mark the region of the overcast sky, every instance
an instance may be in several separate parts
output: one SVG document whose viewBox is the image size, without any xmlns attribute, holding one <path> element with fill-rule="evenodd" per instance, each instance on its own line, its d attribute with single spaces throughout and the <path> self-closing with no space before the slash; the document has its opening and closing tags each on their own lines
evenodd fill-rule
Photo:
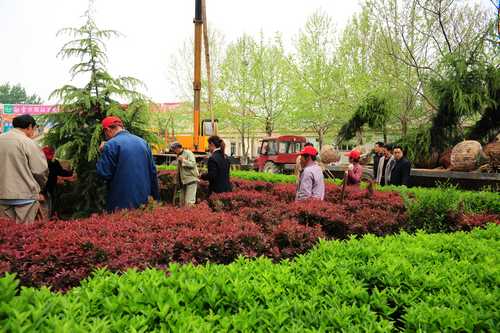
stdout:
<svg viewBox="0 0 500 333">
<path fill-rule="evenodd" d="M 193 36 L 194 0 L 95 0 L 96 20 L 99 27 L 114 29 L 125 35 L 108 43 L 109 69 L 112 75 L 131 75 L 143 81 L 147 86 L 147 95 L 157 102 L 178 101 L 178 91 L 171 85 L 167 75 L 171 56 L 176 53 L 185 40 Z M 47 103 L 50 92 L 70 81 L 68 70 L 74 61 L 62 61 L 55 56 L 67 38 L 63 36 L 56 37 L 56 32 L 63 27 L 78 27 L 84 23 L 82 15 L 88 6 L 88 0 L 0 0 L 0 82 L 20 83 L 31 93 L 36 93 Z M 355 12 L 360 10 L 359 2 L 364 0 L 207 0 L 207 14 L 210 25 L 224 34 L 226 44 L 246 33 L 257 37 L 262 30 L 267 37 L 278 31 L 282 33 L 284 40 L 289 43 L 311 14 L 317 9 L 321 9 L 333 18 L 338 30 L 342 29 Z M 474 2 L 479 1 L 485 6 L 491 7 L 493 2 L 489 0 L 464 0 Z"/>
<path fill-rule="evenodd" d="M 109 69 L 113 75 L 130 75 L 142 80 L 147 86 L 147 94 L 158 102 L 178 101 L 176 89 L 170 85 L 167 75 L 170 58 L 193 33 L 194 0 L 96 0 L 95 4 L 97 25 L 102 28 L 111 28 L 119 31 L 125 35 L 108 43 Z M 63 35 L 56 38 L 56 32 L 63 27 L 79 27 L 84 21 L 81 17 L 88 5 L 87 0 L 0 0 L 0 83 L 19 83 L 25 87 L 29 93 L 37 93 L 47 103 L 50 92 L 70 81 L 68 70 L 72 62 L 63 62 L 55 56 L 66 39 Z M 348 20 L 359 9 L 358 0 L 207 0 L 207 16 L 210 23 L 225 35 L 226 43 L 234 41 L 245 32 L 257 37 L 261 29 L 268 37 L 277 31 L 281 32 L 285 40 L 291 40 L 306 21 L 307 17 L 317 9 L 321 9 L 332 16 L 338 28 L 342 28 Z"/>
</svg>

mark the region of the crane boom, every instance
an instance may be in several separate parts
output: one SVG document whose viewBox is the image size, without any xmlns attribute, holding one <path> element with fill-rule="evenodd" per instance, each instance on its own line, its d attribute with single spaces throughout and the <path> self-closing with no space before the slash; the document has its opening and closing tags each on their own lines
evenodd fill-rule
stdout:
<svg viewBox="0 0 500 333">
<path fill-rule="evenodd" d="M 203 34 L 204 44 L 205 58 L 206 70 L 207 74 L 208 102 L 207 108 L 210 115 L 211 125 L 213 134 L 217 134 L 217 128 L 215 124 L 214 114 L 212 106 L 212 91 L 211 70 L 210 61 L 209 42 L 208 27 L 208 23 L 206 13 L 206 0 L 202 0 L 202 6 L 203 28 Z"/>
<path fill-rule="evenodd" d="M 201 44 L 203 20 L 202 9 L 202 0 L 195 0 L 195 4 L 194 31 L 194 77 L 193 88 L 194 92 L 193 115 L 193 122 L 194 128 L 193 139 L 193 143 L 195 150 L 199 150 L 200 138 L 200 117 L 201 83 Z"/>
</svg>

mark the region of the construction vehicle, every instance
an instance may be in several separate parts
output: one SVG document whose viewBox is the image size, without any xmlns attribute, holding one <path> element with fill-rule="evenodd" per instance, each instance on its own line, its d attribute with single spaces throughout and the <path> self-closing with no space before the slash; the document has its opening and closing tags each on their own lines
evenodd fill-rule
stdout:
<svg viewBox="0 0 500 333">
<path fill-rule="evenodd" d="M 214 117 L 212 109 L 212 97 L 211 76 L 207 25 L 205 0 L 195 0 L 194 33 L 194 74 L 193 89 L 194 93 L 193 114 L 193 135 L 175 135 L 172 137 L 166 137 L 166 146 L 169 146 L 170 141 L 176 141 L 181 143 L 183 147 L 192 151 L 195 155 L 206 156 L 208 149 L 208 136 L 217 134 L 217 129 L 216 120 Z M 205 54 L 205 59 L 208 83 L 208 110 L 211 116 L 211 120 L 206 120 L 200 121 L 201 93 L 201 61 L 202 39 L 203 34 Z"/>
<path fill-rule="evenodd" d="M 303 148 L 306 142 L 306 138 L 302 136 L 288 135 L 283 136 L 262 138 L 259 150 L 259 155 L 255 160 L 253 166 L 254 170 L 270 173 L 281 173 L 294 170 L 297 158 L 300 152 Z"/>
</svg>

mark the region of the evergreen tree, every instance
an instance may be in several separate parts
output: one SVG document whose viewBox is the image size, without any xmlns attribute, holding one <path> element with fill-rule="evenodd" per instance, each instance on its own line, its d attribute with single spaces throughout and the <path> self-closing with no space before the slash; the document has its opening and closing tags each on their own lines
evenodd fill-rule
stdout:
<svg viewBox="0 0 500 333">
<path fill-rule="evenodd" d="M 438 151 L 442 151 L 454 145 L 467 137 L 464 125 L 475 117 L 484 115 L 494 131 L 494 125 L 498 126 L 498 120 L 493 121 L 497 108 L 498 72 L 493 65 L 486 63 L 483 59 L 463 56 L 457 53 L 453 53 L 444 58 L 442 62 L 442 74 L 430 77 L 430 85 L 438 105 L 438 109 L 432 120 L 430 131 L 431 141 L 431 146 Z M 489 128 L 482 121 L 482 127 L 479 122 L 472 136 L 477 139 L 482 139 L 477 129 L 484 130 L 485 136 Z"/>
<path fill-rule="evenodd" d="M 53 126 L 45 138 L 45 143 L 60 149 L 64 158 L 70 160 L 78 179 L 72 191 L 64 198 L 73 204 L 73 216 L 83 216 L 102 210 L 104 203 L 104 182 L 97 177 L 96 170 L 96 162 L 98 158 L 98 147 L 104 138 L 101 123 L 102 119 L 110 115 L 116 115 L 122 119 L 127 130 L 151 142 L 155 138 L 147 130 L 149 101 L 135 89 L 143 83 L 133 77 L 123 77 L 113 78 L 106 69 L 107 58 L 104 40 L 119 36 L 118 32 L 111 30 L 100 30 L 93 19 L 91 5 L 85 14 L 86 21 L 84 25 L 78 28 L 66 28 L 57 33 L 69 35 L 73 39 L 64 44 L 58 55 L 63 58 L 78 58 L 78 62 L 71 67 L 70 72 L 73 78 L 82 76 L 89 81 L 82 87 L 78 87 L 68 84 L 54 91 L 51 96 L 60 99 L 59 107 L 61 112 L 48 115 L 47 120 Z M 120 104 L 119 100 L 131 102 L 127 105 Z"/>
<path fill-rule="evenodd" d="M 387 142 L 386 127 L 390 114 L 389 104 L 385 96 L 374 94 L 369 94 L 357 108 L 354 114 L 341 128 L 337 137 L 337 142 L 340 143 L 347 141 L 353 138 L 357 135 L 359 144 L 362 144 L 362 131 L 365 124 L 366 124 L 372 129 L 382 130 L 384 134 L 384 141 Z"/>
</svg>

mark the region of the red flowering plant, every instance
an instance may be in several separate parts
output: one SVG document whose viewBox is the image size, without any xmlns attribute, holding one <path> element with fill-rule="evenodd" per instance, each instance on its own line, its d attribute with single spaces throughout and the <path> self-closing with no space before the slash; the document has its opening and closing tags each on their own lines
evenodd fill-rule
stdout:
<svg viewBox="0 0 500 333">
<path fill-rule="evenodd" d="M 311 200 L 295 202 L 296 185 L 251 181 L 235 180 L 233 184 L 234 192 L 214 194 L 205 201 L 192 208 L 178 208 L 167 206 L 127 211 L 106 215 L 95 215 L 85 219 L 68 221 L 55 221 L 30 225 L 16 224 L 6 220 L 0 220 L 0 273 L 12 272 L 17 274 L 23 285 L 50 285 L 56 289 L 64 290 L 76 285 L 96 268 L 103 267 L 119 272 L 129 268 L 164 267 L 171 262 L 200 264 L 208 261 L 225 264 L 233 261 L 240 255 L 248 257 L 265 256 L 278 260 L 306 252 L 321 238 L 345 239 L 352 235 L 371 233 L 382 236 L 410 229 L 408 214 L 401 196 L 394 192 L 371 192 L 355 187 L 348 187 L 341 202 L 341 187 L 327 184 L 325 201 Z M 467 230 L 489 223 L 500 223 L 498 215 L 470 215 L 458 213 L 448 217 L 453 230 Z M 162 180 L 162 191 L 170 191 L 169 203 L 173 192 L 173 170 L 159 173 Z M 200 183 L 198 192 L 200 200 L 208 195 L 206 183 Z"/>
</svg>

